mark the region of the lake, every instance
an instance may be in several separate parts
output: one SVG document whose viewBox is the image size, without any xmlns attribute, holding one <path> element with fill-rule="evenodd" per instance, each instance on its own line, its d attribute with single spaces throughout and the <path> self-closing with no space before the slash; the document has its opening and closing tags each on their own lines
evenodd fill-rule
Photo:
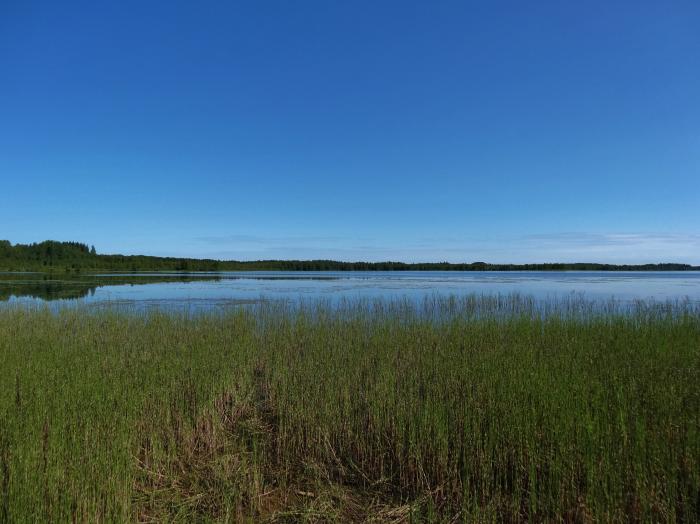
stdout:
<svg viewBox="0 0 700 524">
<path fill-rule="evenodd" d="M 52 307 L 82 305 L 199 310 L 219 309 L 266 300 L 298 301 L 305 299 L 327 299 L 332 303 L 342 299 L 408 298 L 416 301 L 432 295 L 506 294 L 517 293 L 541 299 L 562 298 L 576 293 L 594 301 L 607 301 L 613 298 L 622 302 L 640 299 L 664 302 L 687 299 L 694 303 L 700 303 L 700 272 L 467 272 L 445 271 L 359 272 L 250 272 L 191 273 L 108 273 L 70 276 L 35 273 L 0 273 L 0 301 L 6 304 L 37 304 L 50 303 Z"/>
</svg>

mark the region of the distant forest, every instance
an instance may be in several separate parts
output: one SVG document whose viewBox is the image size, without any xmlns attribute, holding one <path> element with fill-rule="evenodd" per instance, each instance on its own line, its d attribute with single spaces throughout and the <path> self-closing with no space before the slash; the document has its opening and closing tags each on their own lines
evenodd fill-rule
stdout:
<svg viewBox="0 0 700 524">
<path fill-rule="evenodd" d="M 449 270 L 462 271 L 503 271 L 520 270 L 543 271 L 582 270 L 617 271 L 671 271 L 700 270 L 700 266 L 692 266 L 688 264 L 667 263 L 634 265 L 622 265 L 591 263 L 496 264 L 482 262 L 462 263 L 438 262 L 434 263 L 372 262 L 344 262 L 329 260 L 288 260 L 224 261 L 208 259 L 177 258 L 134 255 L 130 256 L 98 254 L 93 246 L 77 242 L 46 241 L 38 243 L 13 245 L 8 240 L 0 240 L 0 270 L 31 271 L 151 271 L 229 271 L 240 270 L 355 271 Z"/>
</svg>

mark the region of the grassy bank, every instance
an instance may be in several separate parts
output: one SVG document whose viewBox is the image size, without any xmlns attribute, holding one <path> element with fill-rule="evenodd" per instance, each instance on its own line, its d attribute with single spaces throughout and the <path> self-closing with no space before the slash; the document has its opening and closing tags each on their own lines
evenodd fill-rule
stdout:
<svg viewBox="0 0 700 524">
<path fill-rule="evenodd" d="M 418 308 L 402 302 L 347 304 L 335 310 L 317 304 L 293 310 L 274 303 L 220 315 L 189 317 L 161 314 L 0 309 L 0 521 L 226 520 L 231 521 L 361 521 L 372 517 L 386 522 L 468 520 L 698 520 L 700 516 L 700 311 L 689 305 L 658 307 L 638 303 L 633 312 L 598 312 L 583 301 L 557 303 L 543 319 L 540 304 L 519 297 L 430 300 Z"/>
</svg>

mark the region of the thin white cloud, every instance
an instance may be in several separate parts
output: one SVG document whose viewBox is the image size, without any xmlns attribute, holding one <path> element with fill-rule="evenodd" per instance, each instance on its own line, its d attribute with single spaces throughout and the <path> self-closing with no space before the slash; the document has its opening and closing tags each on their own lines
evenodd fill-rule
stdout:
<svg viewBox="0 0 700 524">
<path fill-rule="evenodd" d="M 214 258 L 246 260 L 261 259 L 333 259 L 349 261 L 373 261 L 396 260 L 409 262 L 436 261 L 463 262 L 483 261 L 497 263 L 578 262 L 625 263 L 643 263 L 674 262 L 700 264 L 700 234 L 678 234 L 651 232 L 623 232 L 613 233 L 561 232 L 504 237 L 453 237 L 419 238 L 409 241 L 387 241 L 329 236 L 288 236 L 270 237 L 240 234 L 215 237 L 198 237 L 195 241 L 207 243 L 212 249 L 198 255 Z"/>
<path fill-rule="evenodd" d="M 268 245 L 272 243 L 303 242 L 325 242 L 342 240 L 342 237 L 334 236 L 274 236 L 270 237 L 257 235 L 241 234 L 230 234 L 232 235 L 195 237 L 195 241 L 218 245 L 236 243 L 257 244 Z"/>
</svg>

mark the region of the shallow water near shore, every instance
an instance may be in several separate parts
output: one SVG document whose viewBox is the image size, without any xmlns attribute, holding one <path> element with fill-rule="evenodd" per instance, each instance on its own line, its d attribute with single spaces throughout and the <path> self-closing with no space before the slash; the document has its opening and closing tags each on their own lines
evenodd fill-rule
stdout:
<svg viewBox="0 0 700 524">
<path fill-rule="evenodd" d="M 367 272 L 257 272 L 182 273 L 112 273 L 86 274 L 0 273 L 0 299 L 3 303 L 38 305 L 50 303 L 52 307 L 79 306 L 125 306 L 140 309 L 191 310 L 199 311 L 216 310 L 269 300 L 292 302 L 322 300 L 333 304 L 345 300 L 406 299 L 417 302 L 434 295 L 450 296 L 519 294 L 541 300 L 557 300 L 574 294 L 591 301 L 607 302 L 614 300 L 624 303 L 639 300 L 661 302 L 685 300 L 700 304 L 700 272 L 467 272 L 445 271 Z"/>
</svg>

